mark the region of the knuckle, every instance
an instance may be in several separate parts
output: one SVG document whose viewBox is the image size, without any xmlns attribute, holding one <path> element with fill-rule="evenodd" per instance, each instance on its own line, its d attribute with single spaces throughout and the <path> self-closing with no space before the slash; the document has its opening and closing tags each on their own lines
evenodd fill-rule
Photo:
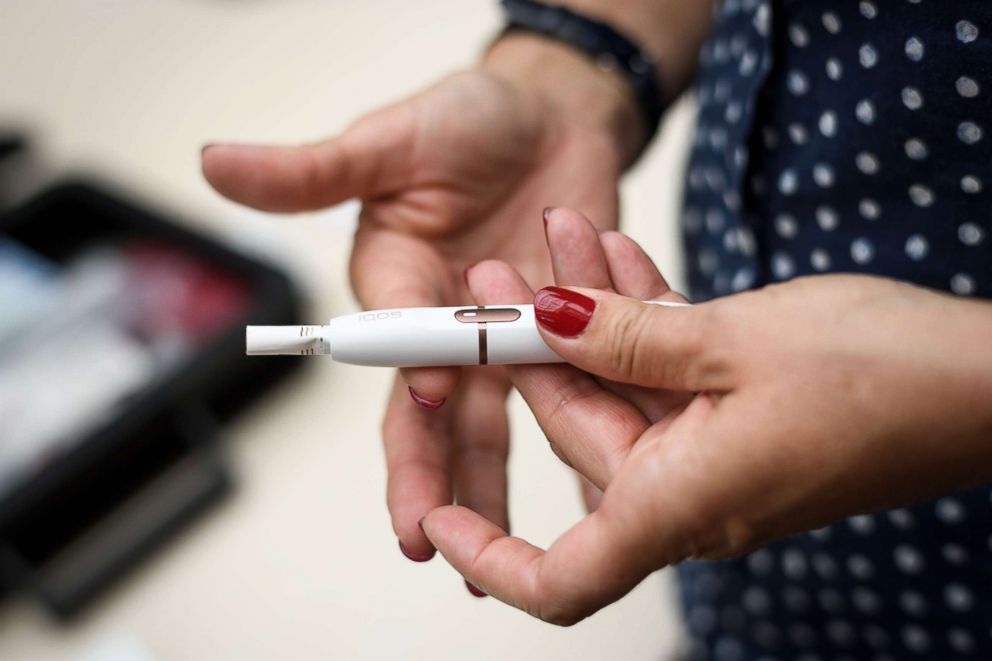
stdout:
<svg viewBox="0 0 992 661">
<path fill-rule="evenodd" d="M 739 512 L 728 511 L 726 506 L 721 504 L 726 498 L 713 496 L 711 502 L 697 503 L 695 507 L 686 508 L 691 512 L 685 528 L 686 534 L 681 558 L 672 558 L 673 561 L 680 561 L 686 557 L 695 559 L 718 560 L 738 557 L 755 548 L 762 537 L 759 530 L 760 526 L 751 518 Z"/>
<path fill-rule="evenodd" d="M 611 374 L 623 381 L 629 381 L 634 377 L 638 359 L 644 350 L 644 330 L 643 313 L 639 312 L 637 306 L 623 306 L 617 314 L 608 332 L 607 341 L 608 358 Z"/>
<path fill-rule="evenodd" d="M 723 534 L 723 543 L 722 556 L 727 557 L 737 557 L 754 548 L 759 537 L 757 527 L 750 521 L 742 517 L 730 517 L 723 522 L 722 530 Z"/>
<path fill-rule="evenodd" d="M 683 339 L 686 354 L 692 357 L 698 357 L 704 354 L 708 348 L 718 341 L 723 332 L 725 324 L 725 314 L 720 306 L 704 306 L 699 310 L 698 323 L 693 324 L 693 332 L 684 334 Z"/>
<path fill-rule="evenodd" d="M 484 466 L 495 465 L 499 466 L 504 465 L 508 457 L 508 448 L 506 444 L 493 441 L 478 440 L 474 443 L 463 443 L 457 450 L 457 460 L 461 466 Z"/>
<path fill-rule="evenodd" d="M 701 531 L 689 541 L 690 558 L 706 560 L 725 560 L 739 557 L 759 546 L 758 542 L 761 538 L 755 525 L 741 517 L 729 517 L 720 521 L 709 531 L 705 532 Z"/>
<path fill-rule="evenodd" d="M 683 480 L 669 485 L 673 490 L 681 494 L 677 511 L 672 511 L 669 522 L 673 543 L 664 553 L 666 564 L 677 564 L 688 558 L 713 560 L 736 557 L 754 548 L 757 542 L 764 539 L 766 517 L 754 504 L 758 495 L 768 491 L 765 485 L 742 489 L 740 485 L 732 485 L 725 480 L 712 480 L 713 447 L 711 443 L 673 444 L 664 450 L 664 463 L 677 462 L 683 471 Z"/>
<path fill-rule="evenodd" d="M 575 608 L 556 600 L 542 605 L 534 615 L 545 622 L 561 627 L 571 627 L 584 619 Z"/>
<path fill-rule="evenodd" d="M 725 305 L 705 305 L 693 310 L 696 320 L 691 326 L 692 332 L 686 332 L 679 338 L 681 359 L 670 363 L 671 374 L 677 381 L 685 383 L 716 384 L 723 381 L 723 376 L 729 369 L 729 360 L 735 353 L 735 342 L 730 331 L 733 327 Z"/>
<path fill-rule="evenodd" d="M 657 360 L 658 350 L 655 337 L 651 334 L 651 325 L 654 317 L 648 309 L 639 309 L 630 325 L 630 333 L 628 349 L 629 355 L 626 375 L 632 380 L 642 380 L 634 378 L 643 373 Z"/>
<path fill-rule="evenodd" d="M 555 400 L 547 417 L 546 428 L 554 430 L 569 428 L 566 421 L 571 418 L 576 406 L 596 394 L 598 389 L 593 382 L 580 381 L 580 382 L 569 382 L 555 391 Z"/>
<path fill-rule="evenodd" d="M 538 616 L 542 620 L 557 627 L 570 627 L 575 625 L 582 621 L 582 618 L 577 615 L 570 609 L 566 607 L 556 606 L 543 608 Z"/>
<path fill-rule="evenodd" d="M 726 299 L 725 300 L 699 306 L 693 310 L 698 313 L 698 321 L 695 325 L 698 329 L 698 335 L 703 342 L 700 347 L 709 346 L 717 340 L 726 341 L 735 329 L 739 327 L 739 323 L 741 319 L 741 300 Z M 749 302 L 745 300 L 743 305 L 749 305 Z"/>
<path fill-rule="evenodd" d="M 532 600 L 532 607 L 526 609 L 530 614 L 548 623 L 562 627 L 571 627 L 584 619 L 588 614 L 583 612 L 578 600 L 568 595 L 567 590 L 563 590 L 561 583 L 548 574 L 539 569 L 537 573 L 534 588 L 534 594 L 536 598 Z"/>
<path fill-rule="evenodd" d="M 301 174 L 299 182 L 303 195 L 311 204 L 315 204 L 324 192 L 326 170 L 325 163 L 315 147 L 309 146 L 301 149 L 302 163 Z"/>
</svg>

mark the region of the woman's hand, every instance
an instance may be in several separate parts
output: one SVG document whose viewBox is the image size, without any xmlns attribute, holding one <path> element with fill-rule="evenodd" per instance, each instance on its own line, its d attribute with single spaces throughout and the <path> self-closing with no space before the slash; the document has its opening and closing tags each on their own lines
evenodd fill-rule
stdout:
<svg viewBox="0 0 992 661">
<path fill-rule="evenodd" d="M 567 210 L 553 212 L 548 234 L 571 232 L 572 256 L 584 252 L 601 289 L 544 289 L 534 298 L 543 337 L 573 366 L 521 366 L 508 369 L 560 456 L 605 491 L 601 505 L 543 552 L 462 507 L 439 507 L 421 522 L 430 540 L 466 579 L 496 597 L 551 622 L 570 625 L 622 596 L 652 571 L 687 558 L 723 558 L 848 515 L 906 504 L 992 480 L 992 307 L 877 278 L 857 276 L 828 276 L 804 279 L 687 308 L 666 308 L 637 302 L 648 295 L 673 297 L 659 275 L 631 241 L 611 232 L 598 237 L 587 225 L 569 230 L 561 225 L 586 223 Z M 478 300 L 523 300 L 530 295 L 523 281 L 502 263 L 488 262 L 471 269 L 470 284 Z M 595 384 L 589 375 L 639 387 L 634 393 Z M 634 298 L 603 291 L 605 285 Z"/>
<path fill-rule="evenodd" d="M 472 301 L 461 274 L 466 265 L 493 256 L 513 265 L 530 284 L 545 284 L 551 278 L 540 215 L 548 200 L 578 206 L 601 220 L 603 228 L 617 225 L 617 179 L 644 132 L 630 93 L 618 75 L 603 72 L 567 47 L 524 34 L 499 41 L 478 70 L 452 76 L 414 97 L 363 118 L 342 135 L 317 144 L 295 147 L 210 146 L 203 153 L 203 172 L 214 187 L 228 198 L 263 210 L 294 211 L 324 207 L 355 197 L 364 201 L 351 260 L 352 285 L 365 308 L 455 305 Z M 394 529 L 407 556 L 419 561 L 429 559 L 435 550 L 416 524 L 427 512 L 454 499 L 507 529 L 505 460 L 509 443 L 504 402 L 509 385 L 499 370 L 405 369 L 392 392 L 383 431 L 389 475 L 388 500 Z"/>
</svg>

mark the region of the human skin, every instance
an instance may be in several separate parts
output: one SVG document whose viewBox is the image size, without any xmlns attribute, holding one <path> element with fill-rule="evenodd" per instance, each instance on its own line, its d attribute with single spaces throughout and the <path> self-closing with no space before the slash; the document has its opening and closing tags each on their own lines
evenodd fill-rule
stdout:
<svg viewBox="0 0 992 661">
<path fill-rule="evenodd" d="M 363 117 L 341 135 L 305 146 L 210 145 L 203 149 L 202 166 L 207 180 L 225 197 L 261 210 L 288 212 L 322 208 L 356 197 L 363 202 L 351 260 L 351 284 L 365 309 L 463 304 L 473 300 L 461 276 L 465 266 L 490 257 L 512 264 L 533 287 L 551 282 L 551 270 L 539 214 L 549 204 L 568 205 L 584 210 L 605 230 L 618 224 L 618 178 L 640 150 L 647 132 L 626 82 L 565 45 L 533 35 L 515 33 L 498 41 L 474 69 L 450 76 L 417 95 Z M 402 552 L 415 561 L 429 560 L 435 549 L 416 523 L 433 508 L 456 501 L 507 529 L 506 464 L 509 441 L 504 401 L 510 385 L 500 369 L 401 369 L 387 406 L 382 430 L 388 471 L 387 502 Z M 709 24 L 710 2 L 687 3 L 679 0 L 567 0 L 576 8 L 614 23 L 660 56 L 661 86 L 673 99 L 691 79 L 696 54 Z"/>
<path fill-rule="evenodd" d="M 510 366 L 507 374 L 531 407 L 558 456 L 605 492 L 600 506 L 543 551 L 463 507 L 440 507 L 421 521 L 426 534 L 457 571 L 483 591 L 549 622 L 569 626 L 624 595 L 649 573 L 688 558 L 725 559 L 798 532 L 818 528 L 846 515 L 890 509 L 992 481 L 992 303 L 963 299 L 878 277 L 833 275 L 804 278 L 686 308 L 652 307 L 641 300 L 680 300 L 637 244 L 615 232 L 601 234 L 577 212 L 559 208 L 548 214 L 548 238 L 557 277 L 595 286 L 544 289 L 535 296 L 509 264 L 489 260 L 469 270 L 470 289 L 480 303 L 534 301 L 542 337 L 570 366 Z"/>
</svg>

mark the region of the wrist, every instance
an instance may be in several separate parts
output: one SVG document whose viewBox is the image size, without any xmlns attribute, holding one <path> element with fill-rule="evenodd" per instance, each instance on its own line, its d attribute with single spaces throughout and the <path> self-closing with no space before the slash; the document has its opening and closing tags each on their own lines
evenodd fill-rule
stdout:
<svg viewBox="0 0 992 661">
<path fill-rule="evenodd" d="M 892 328 L 887 340 L 895 352 L 890 358 L 890 364 L 901 366 L 901 373 L 893 375 L 888 387 L 898 395 L 891 410 L 893 434 L 902 451 L 906 451 L 905 439 L 915 439 L 914 451 L 907 452 L 907 462 L 917 459 L 921 485 L 937 485 L 925 496 L 987 484 L 992 478 L 992 361 L 987 339 L 992 336 L 992 304 L 927 291 L 907 289 L 916 294 L 899 302 L 911 305 L 903 322 Z M 913 338 L 903 345 L 902 338 Z"/>
<path fill-rule="evenodd" d="M 641 150 L 648 133 L 634 94 L 626 80 L 617 72 L 600 69 L 589 57 L 565 44 L 532 33 L 511 33 L 500 38 L 483 57 L 481 68 L 514 87 L 542 97 L 549 109 L 571 127 L 600 134 L 608 140 L 615 152 L 620 168 L 629 165 Z"/>
<path fill-rule="evenodd" d="M 992 462 L 992 443 L 988 443 L 992 435 L 992 352 L 989 348 L 989 339 L 992 335 L 992 302 L 951 298 L 955 307 L 961 307 L 956 326 L 961 329 L 959 340 L 952 345 L 961 363 L 961 391 L 965 397 L 974 397 L 975 427 L 974 433 Z M 988 466 L 992 470 L 992 463 Z"/>
</svg>

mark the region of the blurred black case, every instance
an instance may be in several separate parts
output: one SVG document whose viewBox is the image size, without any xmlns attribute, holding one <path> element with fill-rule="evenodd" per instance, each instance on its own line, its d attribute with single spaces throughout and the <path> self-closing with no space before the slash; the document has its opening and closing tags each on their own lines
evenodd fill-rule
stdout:
<svg viewBox="0 0 992 661">
<path fill-rule="evenodd" d="M 87 435 L 68 453 L 45 468 L 37 477 L 0 501 L 0 596 L 20 588 L 33 592 L 60 618 L 70 618 L 122 574 L 231 489 L 232 481 L 218 441 L 219 426 L 299 363 L 262 357 L 244 357 L 244 325 L 299 323 L 299 297 L 288 278 L 276 270 L 146 210 L 93 183 L 72 181 L 57 185 L 0 218 L 0 233 L 19 241 L 56 262 L 62 262 L 83 246 L 105 239 L 147 238 L 165 241 L 230 272 L 250 285 L 251 302 L 244 318 L 222 332 L 203 351 L 134 396 L 116 419 Z"/>
</svg>

